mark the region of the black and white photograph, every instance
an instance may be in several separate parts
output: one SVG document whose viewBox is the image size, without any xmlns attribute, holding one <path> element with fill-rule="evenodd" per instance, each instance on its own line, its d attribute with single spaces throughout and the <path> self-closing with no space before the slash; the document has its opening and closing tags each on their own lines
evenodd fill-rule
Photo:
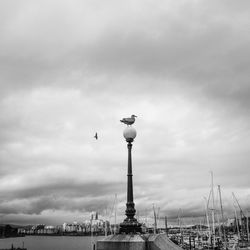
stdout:
<svg viewBox="0 0 250 250">
<path fill-rule="evenodd" d="M 250 250 L 250 0 L 129 0 L 0 0 L 0 250 L 210 250 Z"/>
</svg>

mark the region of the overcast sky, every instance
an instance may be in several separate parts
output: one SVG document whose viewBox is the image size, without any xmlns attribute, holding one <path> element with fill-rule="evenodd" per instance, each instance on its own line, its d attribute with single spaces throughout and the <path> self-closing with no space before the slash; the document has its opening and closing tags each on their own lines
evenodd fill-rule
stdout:
<svg viewBox="0 0 250 250">
<path fill-rule="evenodd" d="M 2 0 L 0 4 L 0 223 L 36 223 L 59 224 L 76 221 L 81 222 L 89 218 L 90 211 L 97 211 L 105 218 L 112 218 L 111 211 L 116 193 L 118 202 L 118 217 L 121 222 L 125 218 L 127 159 L 127 147 L 123 136 L 124 124 L 120 123 L 120 119 L 134 114 L 138 116 L 134 126 L 138 133 L 133 145 L 133 173 L 135 206 L 141 217 L 152 216 L 152 204 L 160 208 L 160 216 L 167 215 L 174 224 L 179 213 L 186 220 L 203 217 L 205 213 L 204 197 L 208 198 L 211 187 L 211 170 L 214 175 L 214 189 L 216 204 L 218 200 L 217 184 L 221 186 L 222 198 L 227 217 L 232 217 L 235 204 L 232 198 L 233 191 L 245 212 L 250 209 L 250 115 L 250 2 L 246 0 L 237 1 L 225 0 L 218 1 L 188 0 L 133 0 L 129 1 L 111 0 L 104 1 L 24 0 Z M 100 134 L 98 141 L 93 138 L 96 131 Z"/>
</svg>

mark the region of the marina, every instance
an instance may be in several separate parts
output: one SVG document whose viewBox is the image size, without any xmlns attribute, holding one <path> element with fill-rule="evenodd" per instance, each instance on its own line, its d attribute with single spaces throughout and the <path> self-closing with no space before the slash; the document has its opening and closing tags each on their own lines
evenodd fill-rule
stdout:
<svg viewBox="0 0 250 250">
<path fill-rule="evenodd" d="M 250 58 L 250 0 L 127 0 L 52 0 L 0 0 L 0 250 L 250 250 Z"/>
</svg>

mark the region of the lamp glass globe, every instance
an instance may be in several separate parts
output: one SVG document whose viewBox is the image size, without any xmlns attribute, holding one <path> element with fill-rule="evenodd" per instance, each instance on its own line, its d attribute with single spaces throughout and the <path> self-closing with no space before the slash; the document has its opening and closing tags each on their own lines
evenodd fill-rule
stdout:
<svg viewBox="0 0 250 250">
<path fill-rule="evenodd" d="M 137 134 L 136 130 L 131 126 L 128 126 L 124 129 L 123 134 L 123 135 L 126 140 L 131 139 L 133 140 L 136 136 Z"/>
</svg>

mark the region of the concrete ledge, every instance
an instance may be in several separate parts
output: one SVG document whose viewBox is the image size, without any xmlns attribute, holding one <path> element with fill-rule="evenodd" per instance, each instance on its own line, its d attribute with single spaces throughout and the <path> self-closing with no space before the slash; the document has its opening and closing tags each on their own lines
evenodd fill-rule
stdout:
<svg viewBox="0 0 250 250">
<path fill-rule="evenodd" d="M 120 234 L 116 235 L 112 235 L 108 236 L 101 240 L 97 241 L 97 250 L 184 250 L 175 244 L 168 238 L 166 234 L 151 234 L 147 235 L 133 234 Z"/>
<path fill-rule="evenodd" d="M 150 235 L 149 234 L 147 241 L 147 250 L 183 250 L 183 249 L 174 243 L 168 238 L 166 234 L 158 234 L 152 235 L 154 234 Z"/>
<path fill-rule="evenodd" d="M 97 241 L 97 250 L 145 250 L 146 245 L 144 237 L 141 235 L 133 234 L 129 235 L 125 234 L 119 234 L 117 235 L 112 235 L 108 236 L 101 240 Z"/>
</svg>

